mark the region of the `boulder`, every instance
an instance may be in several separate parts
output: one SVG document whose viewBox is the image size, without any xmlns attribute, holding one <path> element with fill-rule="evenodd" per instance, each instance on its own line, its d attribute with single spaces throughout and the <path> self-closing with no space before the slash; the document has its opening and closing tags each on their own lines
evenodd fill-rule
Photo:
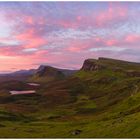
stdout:
<svg viewBox="0 0 140 140">
<path fill-rule="evenodd" d="M 81 130 L 75 129 L 77 130 L 75 130 L 71 132 L 73 136 L 74 135 L 78 135 L 83 131 Z"/>
</svg>

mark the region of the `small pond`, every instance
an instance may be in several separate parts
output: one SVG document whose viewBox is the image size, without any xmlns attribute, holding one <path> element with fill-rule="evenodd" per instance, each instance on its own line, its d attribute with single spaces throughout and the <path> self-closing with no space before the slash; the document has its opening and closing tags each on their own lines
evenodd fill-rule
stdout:
<svg viewBox="0 0 140 140">
<path fill-rule="evenodd" d="M 40 84 L 34 83 L 27 83 L 28 85 L 35 86 L 40 86 Z"/>
<path fill-rule="evenodd" d="M 32 94 L 37 92 L 34 90 L 25 90 L 23 91 L 10 91 L 11 95 L 15 95 L 28 94 Z"/>
</svg>

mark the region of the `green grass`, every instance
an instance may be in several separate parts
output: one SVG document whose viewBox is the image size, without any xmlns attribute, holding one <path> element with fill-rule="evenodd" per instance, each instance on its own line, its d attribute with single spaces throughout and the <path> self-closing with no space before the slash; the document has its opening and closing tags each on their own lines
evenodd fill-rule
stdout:
<svg viewBox="0 0 140 140">
<path fill-rule="evenodd" d="M 129 77 L 125 72 L 119 71 L 115 71 L 111 68 L 118 67 L 124 70 L 129 69 L 139 70 L 139 67 L 135 64 L 124 62 L 109 60 L 101 60 L 95 63 L 101 64 L 105 61 L 104 65 L 109 67 L 106 69 L 95 71 L 85 71 L 81 70 L 76 73 L 72 76 L 64 79 L 52 81 L 51 82 L 45 81 L 47 79 L 32 79 L 35 80 L 40 80 L 41 85 L 41 89 L 37 89 L 37 94 L 32 96 L 10 96 L 6 91 L 14 85 L 15 88 L 17 84 L 9 83 L 9 85 L 2 84 L 0 91 L 0 137 L 3 138 L 139 138 L 140 134 L 140 77 Z M 74 135 L 73 131 L 80 130 L 82 131 L 77 135 Z M 25 88 L 23 83 L 20 83 L 22 88 Z M 96 60 L 90 60 L 94 62 Z"/>
</svg>

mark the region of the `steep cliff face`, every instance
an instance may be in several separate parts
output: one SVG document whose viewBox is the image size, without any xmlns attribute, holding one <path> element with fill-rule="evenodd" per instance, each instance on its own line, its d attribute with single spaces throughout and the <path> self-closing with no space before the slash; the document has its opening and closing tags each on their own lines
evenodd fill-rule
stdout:
<svg viewBox="0 0 140 140">
<path fill-rule="evenodd" d="M 108 58 L 99 57 L 98 59 L 87 59 L 85 60 L 83 65 L 81 69 L 81 70 L 88 71 L 96 71 L 105 69 L 109 69 L 117 72 L 122 72 L 126 73 L 131 76 L 136 76 L 136 77 L 140 75 L 140 63 L 134 63 L 121 60 L 119 60 Z"/>
<path fill-rule="evenodd" d="M 84 62 L 83 66 L 82 66 L 81 70 L 88 71 L 93 71 L 100 70 L 105 68 L 105 66 L 103 66 L 103 65 L 98 63 L 98 60 L 94 59 L 86 59 Z"/>
</svg>

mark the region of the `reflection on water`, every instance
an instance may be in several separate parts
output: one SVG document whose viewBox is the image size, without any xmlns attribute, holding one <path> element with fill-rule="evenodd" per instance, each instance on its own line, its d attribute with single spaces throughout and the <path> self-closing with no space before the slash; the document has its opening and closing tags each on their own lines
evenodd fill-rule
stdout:
<svg viewBox="0 0 140 140">
<path fill-rule="evenodd" d="M 28 85 L 35 86 L 40 86 L 40 84 L 34 83 L 27 83 Z"/>
<path fill-rule="evenodd" d="M 37 92 L 34 90 L 25 90 L 23 91 L 10 91 L 11 95 L 15 95 L 26 94 L 32 94 Z"/>
</svg>

